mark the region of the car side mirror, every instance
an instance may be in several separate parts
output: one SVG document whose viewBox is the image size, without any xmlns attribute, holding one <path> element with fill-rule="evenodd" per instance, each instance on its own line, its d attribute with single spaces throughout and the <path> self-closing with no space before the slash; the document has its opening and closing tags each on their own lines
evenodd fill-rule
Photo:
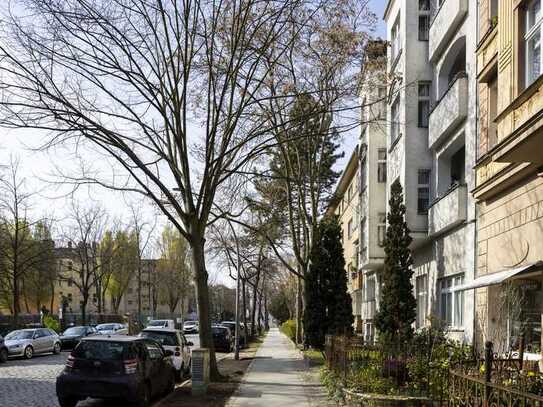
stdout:
<svg viewBox="0 0 543 407">
<path fill-rule="evenodd" d="M 185 344 L 188 346 L 194 346 L 194 343 L 190 341 L 189 341 Z"/>
<path fill-rule="evenodd" d="M 164 352 L 164 356 L 166 357 L 170 357 L 174 355 L 174 352 L 171 350 L 165 350 Z"/>
</svg>

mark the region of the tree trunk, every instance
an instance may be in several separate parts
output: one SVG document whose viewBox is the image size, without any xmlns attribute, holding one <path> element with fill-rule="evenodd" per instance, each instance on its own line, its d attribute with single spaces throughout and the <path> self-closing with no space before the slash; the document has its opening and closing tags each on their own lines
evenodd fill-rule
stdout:
<svg viewBox="0 0 543 407">
<path fill-rule="evenodd" d="M 245 329 L 244 328 L 246 338 L 247 340 L 248 328 L 247 322 L 246 293 L 246 284 L 245 279 L 241 279 L 242 285 L 242 289 L 243 309 L 243 321 Z"/>
<path fill-rule="evenodd" d="M 81 325 L 86 325 L 86 317 L 87 319 L 86 313 L 86 309 L 88 296 L 84 295 L 83 294 L 83 299 L 81 302 L 80 308 L 81 312 Z"/>
<path fill-rule="evenodd" d="M 15 328 L 18 328 L 19 318 L 20 309 L 19 306 L 19 283 L 18 278 L 15 271 L 14 270 L 13 277 L 13 323 Z"/>
<path fill-rule="evenodd" d="M 192 252 L 192 259 L 196 292 L 197 306 L 199 325 L 199 332 L 200 346 L 203 348 L 208 348 L 210 353 L 210 378 L 215 379 L 220 377 L 217 366 L 211 328 L 211 324 L 209 312 L 209 299 L 208 276 L 205 263 L 204 246 L 205 241 L 203 237 L 198 235 L 193 237 L 191 244 Z"/>
<path fill-rule="evenodd" d="M 302 298 L 302 294 L 301 290 L 302 290 L 301 278 L 297 276 L 296 295 L 296 344 L 299 345 L 302 343 Z"/>
</svg>

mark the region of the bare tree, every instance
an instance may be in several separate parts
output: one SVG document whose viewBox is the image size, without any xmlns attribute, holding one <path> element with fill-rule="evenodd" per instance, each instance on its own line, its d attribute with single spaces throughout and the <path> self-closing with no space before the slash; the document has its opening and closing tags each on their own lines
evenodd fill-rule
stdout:
<svg viewBox="0 0 543 407">
<path fill-rule="evenodd" d="M 263 106 L 290 99 L 295 92 L 314 93 L 334 84 L 329 81 L 289 92 L 290 87 L 269 93 L 278 85 L 279 69 L 287 62 L 286 55 L 302 46 L 332 43 L 341 47 L 332 52 L 346 51 L 348 55 L 357 53 L 350 44 L 341 42 L 350 36 L 344 24 L 330 27 L 331 17 L 346 9 L 355 16 L 360 4 L 365 7 L 367 0 L 218 0 L 167 1 L 161 0 L 14 0 L 10 13 L 3 20 L 0 53 L 2 123 L 7 126 L 43 129 L 52 132 L 51 143 L 87 141 L 115 159 L 127 177 L 117 176 L 113 182 L 90 176 L 74 177 L 73 182 L 96 182 L 107 187 L 143 193 L 153 201 L 191 245 L 200 327 L 201 346 L 211 348 L 211 374 L 217 375 L 209 315 L 208 275 L 205 262 L 205 232 L 213 217 L 211 212 L 216 194 L 232 174 L 247 171 L 252 160 L 276 141 L 270 135 L 272 129 L 287 123 L 259 120 L 257 113 Z M 307 63 L 333 58 L 322 49 L 308 46 Z M 297 70 L 300 78 L 314 74 L 301 60 L 303 56 L 298 53 Z M 322 36 L 307 37 L 303 32 L 308 26 L 318 35 L 320 24 Z"/>
<path fill-rule="evenodd" d="M 99 243 L 104 236 L 107 218 L 104 210 L 98 206 L 84 207 L 79 203 L 72 200 L 69 218 L 62 234 L 63 240 L 68 243 L 67 254 L 73 262 L 73 268 L 70 273 L 63 272 L 59 275 L 60 279 L 71 282 L 79 291 L 81 296 L 80 309 L 83 324 L 86 324 L 87 312 L 87 306 L 93 290 L 96 291 L 100 281 L 102 281 L 108 267 L 104 267 L 106 259 L 100 256 Z"/>
<path fill-rule="evenodd" d="M 156 220 L 152 224 L 144 220 L 140 205 L 134 203 L 129 205 L 131 216 L 131 223 L 130 221 L 132 232 L 136 240 L 137 250 L 136 276 L 137 284 L 138 319 L 139 317 L 141 320 L 142 312 L 142 299 L 143 281 L 142 277 L 143 267 L 143 260 L 144 254 L 149 252 L 151 247 L 152 239 L 156 226 Z"/>
<path fill-rule="evenodd" d="M 14 324 L 17 325 L 22 303 L 24 278 L 34 271 L 50 249 L 50 245 L 37 245 L 33 235 L 37 227 L 45 222 L 30 220 L 29 214 L 33 193 L 28 191 L 25 178 L 20 176 L 19 161 L 12 156 L 9 165 L 0 179 L 0 275 L 2 300 L 10 309 L 14 317 Z"/>
</svg>

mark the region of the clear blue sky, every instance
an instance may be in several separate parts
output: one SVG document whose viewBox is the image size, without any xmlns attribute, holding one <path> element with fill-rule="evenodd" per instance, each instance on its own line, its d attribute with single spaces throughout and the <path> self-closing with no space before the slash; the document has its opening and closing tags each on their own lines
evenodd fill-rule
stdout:
<svg viewBox="0 0 543 407">
<path fill-rule="evenodd" d="M 386 33 L 384 23 L 382 19 L 383 18 L 384 10 L 388 1 L 389 0 L 370 0 L 370 5 L 375 13 L 377 14 L 378 20 L 378 24 L 377 29 L 376 36 L 381 36 L 382 38 L 386 38 Z"/>
</svg>

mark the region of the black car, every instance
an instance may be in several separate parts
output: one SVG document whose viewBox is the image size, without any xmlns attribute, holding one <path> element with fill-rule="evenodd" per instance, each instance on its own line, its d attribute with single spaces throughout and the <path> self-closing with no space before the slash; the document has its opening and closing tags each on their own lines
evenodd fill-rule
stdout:
<svg viewBox="0 0 543 407">
<path fill-rule="evenodd" d="M 173 352 L 164 350 L 160 344 L 151 339 L 128 336 L 92 336 L 81 340 L 67 360 L 65 370 L 57 377 L 56 386 L 56 393 L 61 407 L 75 407 L 77 402 L 88 397 L 93 398 L 111 400 L 124 400 L 116 404 L 125 406 L 127 402 L 137 407 L 147 407 L 154 396 L 172 392 L 175 387 L 175 373 L 171 358 Z"/>
<path fill-rule="evenodd" d="M 0 334 L 0 363 L 4 363 L 8 360 L 8 356 L 9 354 L 7 346 L 6 346 L 3 338 Z"/>
<path fill-rule="evenodd" d="M 239 331 L 240 335 L 239 342 L 240 346 L 243 347 L 246 345 L 246 335 L 244 327 L 242 323 L 240 323 L 239 326 Z M 235 327 L 236 325 L 235 321 L 224 321 L 219 324 L 228 327 L 234 339 L 235 342 Z"/>
<path fill-rule="evenodd" d="M 89 326 L 75 326 L 67 329 L 60 335 L 61 345 L 61 349 L 72 349 L 79 343 L 82 338 L 99 334 L 95 327 Z"/>
<path fill-rule="evenodd" d="M 212 331 L 213 341 L 215 350 L 220 350 L 228 353 L 233 350 L 233 336 L 230 331 L 230 329 L 224 326 L 218 325 L 212 325 Z"/>
</svg>

